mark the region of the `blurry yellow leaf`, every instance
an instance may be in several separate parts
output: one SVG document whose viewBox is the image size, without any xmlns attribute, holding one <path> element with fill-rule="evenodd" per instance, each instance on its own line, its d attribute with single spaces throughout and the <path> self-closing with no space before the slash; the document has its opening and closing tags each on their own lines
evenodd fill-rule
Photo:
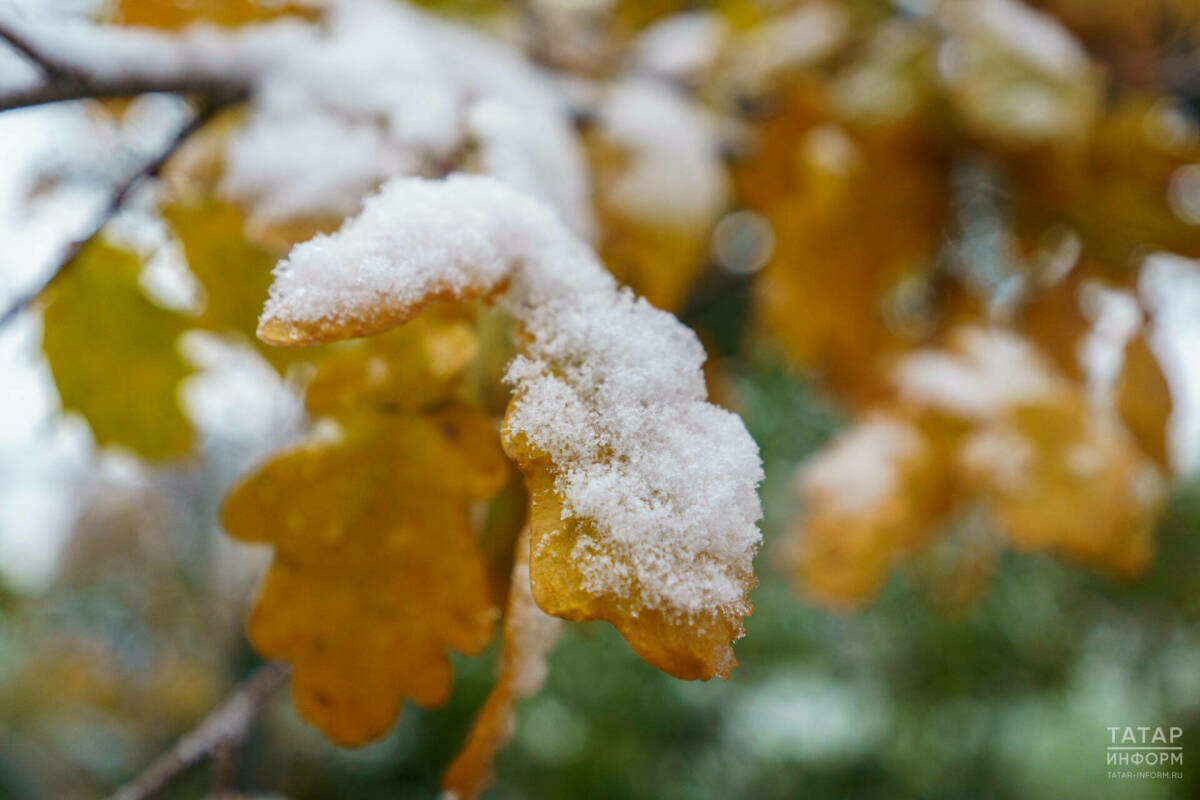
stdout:
<svg viewBox="0 0 1200 800">
<path fill-rule="evenodd" d="M 941 239 L 946 199 L 944 177 L 937 149 L 916 130 L 902 127 L 870 127 L 855 131 L 832 122 L 820 93 L 808 88 L 788 96 L 784 110 L 765 124 L 760 153 L 738 171 L 741 197 L 768 217 L 775 229 L 775 251 L 756 286 L 762 322 L 799 362 L 822 373 L 836 390 L 861 398 L 879 392 L 882 362 L 910 340 L 905 325 L 894 323 L 887 293 L 910 275 L 924 271 Z"/>
<path fill-rule="evenodd" d="M 1132 434 L 1145 451 L 1161 465 L 1166 466 L 1168 462 L 1167 439 L 1167 424 L 1172 408 L 1170 391 L 1158 361 L 1149 347 L 1144 330 L 1130 342 L 1125 349 L 1124 360 L 1116 387 L 1116 400 L 1119 413 Z"/>
<path fill-rule="evenodd" d="M 1014 408 L 1001 419 L 977 430 L 964 442 L 961 459 L 966 488 L 983 492 L 1015 547 L 1022 550 L 1054 549 L 1106 567 L 1130 577 L 1143 571 L 1152 556 L 1154 526 L 1165 504 L 1163 479 L 1153 464 L 1142 456 L 1127 433 L 1115 422 L 1088 410 L 1080 400 Z"/>
<path fill-rule="evenodd" d="M 706 228 L 692 229 L 657 226 L 600 206 L 600 223 L 603 231 L 599 252 L 606 265 L 618 280 L 632 287 L 658 308 L 677 309 L 685 299 L 686 293 L 698 273 L 707 263 L 710 230 Z"/>
<path fill-rule="evenodd" d="M 1174 122 L 1161 118 L 1172 113 L 1161 100 L 1134 98 L 1122 101 L 1098 122 L 1085 148 L 1053 151 L 1013 164 L 1017 194 L 1016 210 L 1021 228 L 1034 231 L 1053 225 L 1064 225 L 1080 235 L 1090 271 L 1115 283 L 1127 283 L 1143 254 L 1153 248 L 1191 257 L 1200 256 L 1200 227 L 1187 218 L 1179 197 L 1181 171 L 1200 161 L 1200 132 L 1182 116 Z"/>
<path fill-rule="evenodd" d="M 718 201 L 727 182 L 705 118 L 672 91 L 630 83 L 616 87 L 600 113 L 600 120 L 584 141 L 591 169 L 600 234 L 598 252 L 612 274 L 658 307 L 670 310 L 678 308 L 699 271 L 707 264 L 712 227 L 720 210 L 713 201 Z M 626 117 L 655 114 L 668 117 L 659 124 L 678 126 L 672 148 Z M 663 181 L 679 185 L 675 195 L 664 194 Z M 674 179 L 667 170 L 673 168 L 686 174 Z"/>
<path fill-rule="evenodd" d="M 1165 505 L 1164 477 L 1110 410 L 1090 405 L 1081 386 L 1062 375 L 1026 341 L 1010 332 L 967 327 L 951 331 L 948 347 L 914 352 L 900 361 L 894 373 L 900 405 L 869 413 L 810 460 L 799 472 L 798 489 L 805 508 L 797 533 L 799 575 L 805 592 L 826 605 L 847 606 L 870 600 L 896 562 L 919 554 L 918 571 L 942 571 L 934 577 L 950 600 L 976 596 L 996 556 L 987 536 L 972 534 L 965 548 L 931 538 L 958 509 L 973 519 L 976 508 L 989 514 L 1004 537 L 1019 551 L 1051 550 L 1102 566 L 1126 577 L 1141 573 L 1152 555 L 1154 527 Z"/>
<path fill-rule="evenodd" d="M 46 291 L 43 344 L 65 411 L 77 411 L 86 418 L 99 445 L 121 444 L 150 459 L 186 455 L 193 441 L 192 430 L 178 403 L 177 383 L 192 371 L 178 352 L 177 339 L 189 326 L 186 318 L 152 303 L 137 285 L 141 262 L 136 254 L 99 240 L 86 245 L 66 274 Z"/>
<path fill-rule="evenodd" d="M 266 20 L 278 16 L 292 14 L 313 15 L 315 4 L 304 2 L 260 2 L 256 0 L 158 0 L 117 0 L 113 19 L 118 24 L 166 29 L 175 29 L 202 22 L 228 27 Z"/>
<path fill-rule="evenodd" d="M 533 695 L 542 687 L 546 672 L 546 656 L 557 639 L 562 623 L 539 609 L 530 591 L 529 562 L 529 537 L 527 532 L 518 539 L 504 628 L 504 650 L 501 674 L 474 722 L 463 747 L 447 769 L 442 782 L 443 792 L 457 800 L 473 800 L 493 781 L 492 760 L 512 736 L 515 723 L 513 716 L 515 705 L 519 700 Z"/>
<path fill-rule="evenodd" d="M 472 502 L 485 500 L 502 488 L 507 468 L 491 421 L 469 407 L 454 404 L 423 415 L 384 415 L 368 412 L 344 422 L 342 435 L 333 441 L 317 440 L 276 457 L 229 494 L 221 517 L 226 530 L 243 541 L 271 543 L 276 555 L 249 620 L 248 636 L 264 657 L 288 659 L 294 668 L 293 693 L 300 713 L 341 745 L 359 745 L 385 733 L 406 697 L 428 708 L 443 703 L 451 689 L 451 674 L 446 648 L 473 655 L 487 645 L 494 614 L 469 512 Z"/>
<path fill-rule="evenodd" d="M 870 600 L 881 589 L 893 565 L 924 540 L 931 528 L 942 490 L 941 462 L 934 445 L 918 426 L 897 416 L 875 413 L 843 432 L 797 473 L 797 487 L 804 505 L 803 521 L 797 532 L 797 571 L 806 593 L 825 604 L 837 607 L 857 606 Z"/>
</svg>

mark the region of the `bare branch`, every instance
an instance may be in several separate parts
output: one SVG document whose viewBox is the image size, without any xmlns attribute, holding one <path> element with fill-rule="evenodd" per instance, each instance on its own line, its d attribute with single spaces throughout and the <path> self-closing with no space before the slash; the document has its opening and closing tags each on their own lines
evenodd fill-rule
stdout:
<svg viewBox="0 0 1200 800">
<path fill-rule="evenodd" d="M 39 83 L 0 95 L 0 111 L 10 110 L 69 100 L 131 97 L 148 93 L 173 93 L 205 96 L 214 99 L 246 96 L 250 85 L 231 74 L 221 76 L 140 74 L 136 72 L 120 77 L 93 75 L 86 69 L 48 53 L 15 25 L 0 16 L 0 39 L 41 70 L 46 80 Z"/>
<path fill-rule="evenodd" d="M 29 61 L 41 69 L 46 77 L 58 78 L 77 75 L 76 71 L 44 53 L 23 35 L 0 19 L 0 38 Z"/>
<path fill-rule="evenodd" d="M 67 270 L 85 246 L 95 238 L 120 210 L 134 189 L 145 180 L 158 175 L 165 163 L 186 139 L 210 120 L 217 112 L 231 104 L 234 100 L 228 99 L 223 101 L 211 102 L 201 108 L 186 125 L 182 127 L 160 153 L 115 187 L 108 201 L 89 232 L 66 247 L 56 266 L 38 286 L 18 297 L 0 316 L 0 329 L 33 303 L 50 284 Z"/>
<path fill-rule="evenodd" d="M 249 87 L 230 80 L 191 76 L 166 79 L 149 76 L 134 76 L 116 80 L 94 78 L 76 74 L 58 78 L 51 81 L 0 95 L 0 112 L 64 101 L 86 99 L 124 98 L 150 93 L 169 93 L 195 95 L 224 99 L 232 98 L 243 99 L 248 95 Z"/>
<path fill-rule="evenodd" d="M 227 699 L 169 750 L 153 762 L 135 779 L 118 790 L 108 800 L 146 800 L 164 788 L 172 780 L 187 769 L 223 746 L 242 741 L 267 700 L 286 683 L 289 673 L 287 665 L 281 662 L 272 662 L 261 667 L 249 678 L 237 687 Z"/>
</svg>

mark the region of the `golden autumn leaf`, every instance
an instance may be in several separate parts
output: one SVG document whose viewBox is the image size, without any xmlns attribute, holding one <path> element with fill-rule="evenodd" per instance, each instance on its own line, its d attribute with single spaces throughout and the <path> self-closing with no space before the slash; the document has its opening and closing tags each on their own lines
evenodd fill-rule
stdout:
<svg viewBox="0 0 1200 800">
<path fill-rule="evenodd" d="M 442 782 L 443 797 L 455 800 L 473 800 L 493 782 L 492 763 L 496 755 L 512 737 L 515 705 L 520 700 L 536 693 L 545 681 L 547 655 L 557 639 L 562 623 L 540 610 L 530 591 L 529 558 L 529 537 L 527 531 L 518 539 L 504 626 L 504 649 L 500 676 L 476 718 L 462 748 L 445 772 Z"/>
<path fill-rule="evenodd" d="M 221 519 L 227 531 L 240 541 L 272 543 L 276 554 L 249 619 L 248 636 L 263 656 L 289 660 L 294 668 L 293 693 L 300 713 L 341 745 L 359 745 L 385 733 L 406 697 L 429 708 L 445 701 L 452 683 L 447 648 L 473 655 L 489 640 L 494 613 L 470 515 L 471 502 L 486 500 L 503 486 L 507 468 L 490 420 L 467 406 L 455 404 L 422 415 L 387 415 L 368 412 L 344 422 L 341 436 L 332 441 L 318 440 L 279 455 L 235 488 L 226 500 Z"/>
<path fill-rule="evenodd" d="M 669 89 L 633 83 L 616 86 L 598 113 L 598 120 L 583 138 L 593 177 L 593 191 L 599 231 L 598 253 L 611 273 L 659 308 L 678 309 L 692 283 L 708 261 L 709 243 L 727 181 L 707 121 L 697 110 Z M 660 141 L 647 129 L 657 125 L 672 126 L 679 141 Z M 663 195 L 663 185 L 678 184 L 674 197 Z M 680 175 L 667 174 L 669 167 Z"/>
<path fill-rule="evenodd" d="M 801 468 L 797 486 L 806 508 L 796 534 L 799 574 L 805 591 L 826 605 L 849 606 L 871 599 L 895 564 L 925 546 L 957 509 L 982 508 L 1011 546 L 1021 551 L 1052 550 L 1107 568 L 1123 576 L 1136 576 L 1147 566 L 1152 552 L 1154 527 L 1166 502 L 1162 475 L 1112 410 L 1090 403 L 1082 390 L 1025 341 L 1010 332 L 962 327 L 951 332 L 948 348 L 919 351 L 900 360 L 894 373 L 899 396 L 851 427 Z M 977 551 L 990 560 L 989 548 Z"/>
<path fill-rule="evenodd" d="M 1134 97 L 1123 99 L 1095 124 L 1085 147 L 1056 149 L 1011 162 L 1016 192 L 1015 209 L 1020 230 L 1037 233 L 1051 226 L 1065 226 L 1080 236 L 1090 272 L 1114 282 L 1125 283 L 1148 248 L 1159 249 L 1191 257 L 1200 256 L 1200 233 L 1193 222 L 1183 217 L 1176 197 L 1181 173 L 1200 160 L 1200 138 L 1186 133 L 1187 125 L 1171 116 L 1183 114 L 1161 98 Z M 1174 130 L 1182 124 L 1185 133 Z"/>
<path fill-rule="evenodd" d="M 797 488 L 804 504 L 804 517 L 796 548 L 796 570 L 806 593 L 827 605 L 842 607 L 858 605 L 871 599 L 884 584 L 893 566 L 927 538 L 933 527 L 944 480 L 943 459 L 920 427 L 900 417 L 881 413 L 868 416 L 845 431 L 797 474 Z"/>
<path fill-rule="evenodd" d="M 65 273 L 45 293 L 43 346 L 65 411 L 75 411 L 85 416 L 99 445 L 120 444 L 149 459 L 183 456 L 191 449 L 194 433 L 178 402 L 178 383 L 193 371 L 178 351 L 178 337 L 190 326 L 186 317 L 152 303 L 137 284 L 142 261 L 136 254 L 99 239 L 85 246 Z"/>
<path fill-rule="evenodd" d="M 831 113 L 829 97 L 813 86 L 791 90 L 781 111 L 764 124 L 760 154 L 737 171 L 740 195 L 769 218 L 775 232 L 775 251 L 756 286 L 760 321 L 800 364 L 821 372 L 833 388 L 856 398 L 878 393 L 881 363 L 911 340 L 903 324 L 896 324 L 889 310 L 889 293 L 908 277 L 926 270 L 942 236 L 947 192 L 936 145 L 908 123 L 851 127 L 839 123 Z"/>
<path fill-rule="evenodd" d="M 1145 451 L 1161 465 L 1165 466 L 1170 462 L 1167 447 L 1167 425 L 1172 409 L 1171 393 L 1159 363 L 1147 342 L 1147 333 L 1144 328 L 1125 348 L 1124 359 L 1115 389 L 1117 409 L 1133 436 Z"/>
<path fill-rule="evenodd" d="M 1005 533 L 1019 550 L 1053 549 L 1107 567 L 1120 575 L 1133 576 L 1143 572 L 1152 555 L 1154 526 L 1165 504 L 1163 479 L 1153 464 L 1143 456 L 1116 420 L 1089 411 L 1079 399 L 1012 409 L 1002 419 L 978 429 L 964 442 L 961 452 L 965 489 L 979 491 L 987 498 Z"/>
</svg>

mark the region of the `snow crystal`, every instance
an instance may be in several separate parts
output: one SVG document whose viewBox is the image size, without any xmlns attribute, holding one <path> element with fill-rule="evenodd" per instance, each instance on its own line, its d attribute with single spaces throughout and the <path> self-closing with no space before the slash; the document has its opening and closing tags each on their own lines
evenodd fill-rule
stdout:
<svg viewBox="0 0 1200 800">
<path fill-rule="evenodd" d="M 762 516 L 755 485 L 763 478 L 757 448 L 738 417 L 708 403 L 701 367 L 705 354 L 696 336 L 671 315 L 620 289 L 585 244 L 569 233 L 549 208 L 487 177 L 455 175 L 445 180 L 395 179 L 366 201 L 363 211 L 335 234 L 300 244 L 278 267 L 263 321 L 311 324 L 369 313 L 382 303 L 416 309 L 431 295 L 464 296 L 502 289 L 497 304 L 521 322 L 529 340 L 506 374 L 515 391 L 508 419 L 509 437 L 522 438 L 556 464 L 555 488 L 564 499 L 564 520 L 587 520 L 590 536 L 580 536 L 574 556 L 582 565 L 588 592 L 639 593 L 648 603 L 684 613 L 743 610 L 744 580 L 760 538 L 755 522 Z"/>
</svg>

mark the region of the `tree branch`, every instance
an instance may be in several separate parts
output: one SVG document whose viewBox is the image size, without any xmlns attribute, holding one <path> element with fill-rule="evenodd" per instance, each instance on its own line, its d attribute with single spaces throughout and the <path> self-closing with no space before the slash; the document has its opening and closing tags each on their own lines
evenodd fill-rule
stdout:
<svg viewBox="0 0 1200 800">
<path fill-rule="evenodd" d="M 188 123 L 182 127 L 160 153 L 115 187 L 108 201 L 88 233 L 67 246 L 54 269 L 38 286 L 18 297 L 0 316 L 0 328 L 2 328 L 33 303 L 50 284 L 68 269 L 85 246 L 93 240 L 121 209 L 133 190 L 145 180 L 157 176 L 165 163 L 189 136 L 203 126 L 218 112 L 232 103 L 233 98 L 211 102 L 200 108 Z"/>
<path fill-rule="evenodd" d="M 39 68 L 46 77 L 60 78 L 69 76 L 76 77 L 77 72 L 43 53 L 23 35 L 0 19 L 0 38 L 25 58 Z"/>
<path fill-rule="evenodd" d="M 156 78 L 148 76 L 127 77 L 119 80 L 94 78 L 74 73 L 41 84 L 0 95 L 0 112 L 64 101 L 86 99 L 124 98 L 150 93 L 167 93 L 197 95 L 224 100 L 227 104 L 231 99 L 242 100 L 248 95 L 248 87 L 223 79 L 200 77 Z"/>
<path fill-rule="evenodd" d="M 145 800 L 164 788 L 171 780 L 222 746 L 242 741 L 267 700 L 286 683 L 289 673 L 287 665 L 281 662 L 272 662 L 261 667 L 237 688 L 224 702 L 187 734 L 180 738 L 173 748 L 156 759 L 135 779 L 118 790 L 108 800 Z"/>
<path fill-rule="evenodd" d="M 250 89 L 248 78 L 238 75 L 236 70 L 223 71 L 217 74 L 156 74 L 153 70 L 133 68 L 126 73 L 94 74 L 85 67 L 50 53 L 31 36 L 21 30 L 20 26 L 0 15 L 0 39 L 42 71 L 45 81 L 0 95 L 0 111 L 10 110 L 69 100 L 131 97 L 148 93 L 168 93 L 202 95 L 211 100 L 246 97 Z M 155 52 L 161 55 L 163 42 L 157 42 L 158 51 L 147 51 L 152 62 Z M 128 39 L 116 38 L 111 44 L 119 47 L 122 42 L 128 45 Z"/>
</svg>

